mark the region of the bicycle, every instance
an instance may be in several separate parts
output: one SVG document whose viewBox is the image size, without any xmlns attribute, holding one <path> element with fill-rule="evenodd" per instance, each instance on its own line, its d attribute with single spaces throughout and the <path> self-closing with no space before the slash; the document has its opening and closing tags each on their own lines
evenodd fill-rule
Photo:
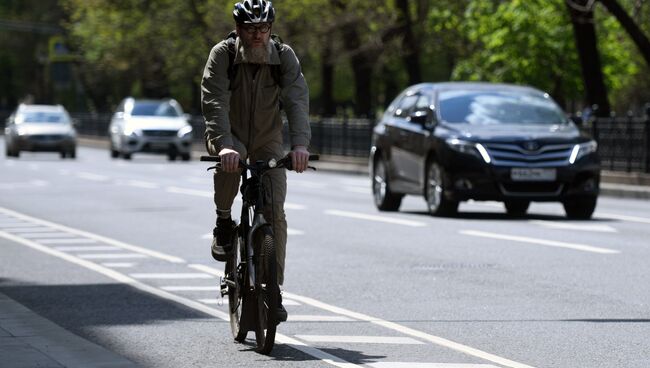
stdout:
<svg viewBox="0 0 650 368">
<path fill-rule="evenodd" d="M 228 295 L 230 322 L 232 334 L 237 342 L 243 343 L 249 331 L 254 331 L 256 338 L 256 352 L 269 355 L 274 345 L 276 328 L 279 323 L 277 316 L 279 305 L 280 292 L 277 280 L 275 246 L 271 222 L 267 222 L 263 214 L 266 205 L 265 194 L 266 189 L 262 179 L 267 172 L 274 169 L 291 169 L 291 157 L 287 156 L 279 160 L 258 161 L 251 165 L 240 159 L 239 167 L 243 169 L 241 174 L 242 180 L 241 189 L 242 203 L 240 222 L 234 229 L 232 243 L 232 256 L 226 262 L 224 276 L 220 282 L 221 297 Z M 201 156 L 200 161 L 216 162 L 215 166 L 210 167 L 206 170 L 220 170 L 220 156 Z M 309 155 L 309 161 L 318 161 L 319 155 Z"/>
</svg>

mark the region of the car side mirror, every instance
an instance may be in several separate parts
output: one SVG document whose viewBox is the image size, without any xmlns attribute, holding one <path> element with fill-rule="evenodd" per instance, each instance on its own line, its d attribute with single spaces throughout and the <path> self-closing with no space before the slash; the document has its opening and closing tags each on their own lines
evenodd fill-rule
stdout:
<svg viewBox="0 0 650 368">
<path fill-rule="evenodd" d="M 430 129 L 436 125 L 435 116 L 434 112 L 430 109 L 419 110 L 415 111 L 409 116 L 408 120 L 421 125 L 425 128 Z"/>
<path fill-rule="evenodd" d="M 576 126 L 581 127 L 582 127 L 584 122 L 581 116 L 575 115 L 574 115 L 570 117 L 571 120 Z"/>
</svg>

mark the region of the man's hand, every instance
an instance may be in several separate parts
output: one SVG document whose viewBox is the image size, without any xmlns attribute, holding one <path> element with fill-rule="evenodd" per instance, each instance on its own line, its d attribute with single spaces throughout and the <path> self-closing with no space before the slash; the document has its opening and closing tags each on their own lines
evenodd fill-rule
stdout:
<svg viewBox="0 0 650 368">
<path fill-rule="evenodd" d="M 222 148 L 219 154 L 221 162 L 222 171 L 227 172 L 237 172 L 239 164 L 240 156 L 238 152 L 231 148 L 226 147 Z"/>
<path fill-rule="evenodd" d="M 309 156 L 310 154 L 305 146 L 298 145 L 293 147 L 292 151 L 289 154 L 291 158 L 293 170 L 299 173 L 304 172 L 308 167 Z"/>
</svg>

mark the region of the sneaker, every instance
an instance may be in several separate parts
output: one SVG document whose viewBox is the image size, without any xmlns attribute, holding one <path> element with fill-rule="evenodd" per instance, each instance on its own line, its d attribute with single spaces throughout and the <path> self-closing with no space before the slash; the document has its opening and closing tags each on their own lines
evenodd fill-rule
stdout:
<svg viewBox="0 0 650 368">
<path fill-rule="evenodd" d="M 286 310 L 282 304 L 282 297 L 280 292 L 279 299 L 279 305 L 277 310 L 277 314 L 278 322 L 286 322 L 288 317 L 288 314 Z"/>
<path fill-rule="evenodd" d="M 213 231 L 213 240 L 211 246 L 211 254 L 214 259 L 221 262 L 225 262 L 232 253 L 232 244 L 233 230 L 235 227 L 235 223 L 230 219 L 217 219 L 217 225 Z"/>
</svg>

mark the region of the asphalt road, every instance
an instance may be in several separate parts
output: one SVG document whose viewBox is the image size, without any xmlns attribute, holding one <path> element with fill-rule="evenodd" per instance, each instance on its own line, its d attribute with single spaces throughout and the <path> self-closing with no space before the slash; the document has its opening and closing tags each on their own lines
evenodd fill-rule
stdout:
<svg viewBox="0 0 650 368">
<path fill-rule="evenodd" d="M 0 158 L 0 291 L 51 321 L 144 367 L 365 367 L 430 368 L 547 367 L 650 367 L 650 241 L 650 202 L 602 197 L 592 221 L 566 221 L 560 204 L 534 204 L 524 219 L 508 219 L 499 203 L 463 203 L 457 218 L 434 218 L 426 215 L 422 198 L 406 198 L 399 213 L 379 213 L 373 206 L 367 177 L 322 172 L 290 173 L 287 212 L 289 231 L 285 297 L 290 320 L 279 327 L 278 343 L 271 357 L 255 354 L 252 343 L 236 344 L 231 338 L 224 299 L 216 298 L 221 265 L 209 258 L 209 245 L 214 219 L 211 176 L 203 162 L 168 162 L 161 156 L 136 155 L 132 161 L 112 160 L 104 149 L 79 148 L 77 160 L 60 160 L 57 155 L 22 153 L 20 159 Z"/>
</svg>

